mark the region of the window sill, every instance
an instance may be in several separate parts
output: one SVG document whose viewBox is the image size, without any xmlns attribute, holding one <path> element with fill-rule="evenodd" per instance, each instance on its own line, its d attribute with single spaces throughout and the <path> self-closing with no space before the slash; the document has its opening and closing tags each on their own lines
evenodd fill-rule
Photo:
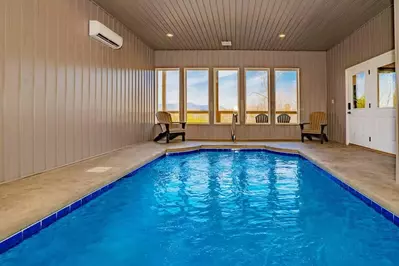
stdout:
<svg viewBox="0 0 399 266">
<path fill-rule="evenodd" d="M 211 125 L 214 125 L 219 126 L 217 125 L 222 126 L 230 126 L 233 124 L 231 123 L 215 123 Z M 240 123 L 236 123 L 235 125 L 240 125 Z"/>
<path fill-rule="evenodd" d="M 250 126 L 270 126 L 273 124 L 269 123 L 246 123 L 243 125 Z"/>
<path fill-rule="evenodd" d="M 301 124 L 299 123 L 286 123 L 288 124 L 280 123 L 276 123 L 275 126 L 298 126 Z"/>
</svg>

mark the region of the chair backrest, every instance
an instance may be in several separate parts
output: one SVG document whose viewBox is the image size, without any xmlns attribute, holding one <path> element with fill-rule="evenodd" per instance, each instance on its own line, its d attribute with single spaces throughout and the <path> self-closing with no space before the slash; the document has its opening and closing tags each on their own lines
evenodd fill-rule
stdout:
<svg viewBox="0 0 399 266">
<path fill-rule="evenodd" d="M 268 123 L 268 115 L 264 114 L 259 114 L 255 117 L 256 123 Z"/>
<path fill-rule="evenodd" d="M 277 122 L 280 123 L 290 123 L 291 117 L 287 114 L 280 114 L 277 118 Z"/>
<path fill-rule="evenodd" d="M 326 123 L 327 121 L 327 116 L 325 112 L 314 112 L 310 114 L 310 128 L 312 129 L 319 130 L 322 123 Z"/>
<path fill-rule="evenodd" d="M 159 123 L 162 130 L 162 132 L 164 132 L 166 131 L 166 127 L 165 124 L 171 124 L 172 122 L 172 118 L 170 113 L 164 111 L 160 111 L 156 113 L 156 117 Z"/>
</svg>

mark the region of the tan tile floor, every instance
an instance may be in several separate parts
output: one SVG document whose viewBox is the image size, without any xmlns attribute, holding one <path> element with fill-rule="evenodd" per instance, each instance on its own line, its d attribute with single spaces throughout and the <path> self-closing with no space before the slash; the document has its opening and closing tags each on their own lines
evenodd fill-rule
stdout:
<svg viewBox="0 0 399 266">
<path fill-rule="evenodd" d="M 0 240 L 5 238 L 91 192 L 121 177 L 149 161 L 164 154 L 166 151 L 187 150 L 210 146 L 215 147 L 225 146 L 236 147 L 251 147 L 287 150 L 293 152 L 299 152 L 322 167 L 393 212 L 399 215 L 399 186 L 394 182 L 395 170 L 395 158 L 365 150 L 361 148 L 332 143 L 322 145 L 317 142 L 259 142 L 198 142 L 189 141 L 171 143 L 167 145 L 150 142 L 134 145 L 109 154 L 72 165 L 5 184 L 0 185 Z M 91 173 L 86 171 L 94 167 L 111 167 L 111 169 L 103 173 Z"/>
</svg>

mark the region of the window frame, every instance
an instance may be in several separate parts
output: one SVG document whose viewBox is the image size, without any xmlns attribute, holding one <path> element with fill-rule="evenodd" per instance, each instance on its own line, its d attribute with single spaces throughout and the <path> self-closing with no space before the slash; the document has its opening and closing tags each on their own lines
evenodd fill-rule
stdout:
<svg viewBox="0 0 399 266">
<path fill-rule="evenodd" d="M 217 82 L 217 74 L 216 76 L 217 71 L 229 70 L 233 70 L 237 71 L 237 109 L 238 119 L 240 116 L 240 67 L 216 67 L 218 68 L 213 68 L 213 89 L 214 105 L 213 103 L 214 110 L 213 115 L 214 121 L 213 125 L 229 125 L 232 123 L 228 122 L 230 123 L 217 122 L 217 116 L 219 108 L 219 98 L 218 100 L 219 92 L 219 88 L 220 87 L 216 86 Z M 240 124 L 240 119 L 237 120 L 239 121 L 235 124 Z"/>
<path fill-rule="evenodd" d="M 366 89 L 366 84 L 367 84 L 366 80 L 367 76 L 367 71 L 365 70 L 361 70 L 357 72 L 355 73 L 357 74 L 352 75 L 352 85 L 351 83 L 352 89 L 352 103 L 351 101 L 352 109 L 355 110 L 363 110 L 367 109 Z M 355 108 L 355 101 L 358 102 L 357 93 L 358 86 L 357 85 L 357 81 L 359 73 L 364 75 L 364 107 L 359 107 L 358 108 L 357 103 Z M 378 69 L 377 72 L 377 93 L 379 93 L 378 82 Z M 377 94 L 377 98 L 378 100 L 378 96 Z"/>
<path fill-rule="evenodd" d="M 202 67 L 185 67 L 184 70 L 184 103 L 183 107 L 184 117 L 184 121 L 188 123 L 186 124 L 193 125 L 210 125 L 211 123 L 211 113 L 210 96 L 211 92 L 210 85 L 210 77 L 211 79 L 210 72 L 210 68 Z M 207 110 L 208 116 L 208 122 L 206 123 L 189 123 L 187 119 L 187 114 L 188 110 L 187 109 L 187 94 L 188 96 L 187 89 L 187 71 L 189 71 L 190 70 L 206 70 L 208 74 L 208 112 Z"/>
<path fill-rule="evenodd" d="M 246 125 L 267 126 L 271 125 L 272 118 L 271 117 L 272 112 L 271 111 L 271 83 L 271 68 L 261 67 L 245 67 L 244 70 L 244 116 L 245 114 L 244 120 L 244 124 Z M 251 71 L 268 71 L 268 110 L 267 114 L 269 118 L 269 122 L 267 123 L 248 123 L 247 120 L 247 81 L 246 74 L 248 70 Z"/>
<path fill-rule="evenodd" d="M 300 96 L 300 79 L 301 81 L 300 74 L 301 72 L 299 67 L 285 67 L 281 68 L 274 68 L 273 71 L 274 84 L 273 88 L 274 92 L 274 108 L 273 112 L 274 118 L 274 125 L 279 126 L 298 126 L 301 122 L 301 118 L 300 113 L 301 115 L 300 109 L 301 111 Z M 278 114 L 276 108 L 277 110 L 276 95 L 277 97 L 276 82 L 276 71 L 296 71 L 297 73 L 297 112 L 296 112 L 298 119 L 297 118 L 297 123 L 279 123 L 277 122 L 277 118 Z M 294 114 L 296 113 L 291 113 Z"/>
<path fill-rule="evenodd" d="M 155 113 L 156 113 L 161 110 L 159 110 L 158 107 L 159 94 L 158 91 L 158 71 L 178 71 L 179 73 L 179 94 L 178 92 L 179 98 L 179 105 L 178 112 L 180 119 L 181 117 L 181 90 L 181 71 L 179 67 L 164 67 L 166 68 L 161 67 L 159 68 L 155 68 L 155 85 L 156 91 L 155 104 L 156 108 Z M 162 98 L 162 107 L 165 102 L 166 104 L 166 93 L 163 93 Z M 174 111 L 167 111 L 167 109 L 166 112 L 175 113 Z M 155 117 L 155 124 L 157 124 L 157 120 Z M 163 111 L 165 111 L 166 110 L 162 110 Z"/>
<path fill-rule="evenodd" d="M 380 76 L 379 69 L 385 66 L 387 65 L 385 65 L 383 66 L 381 66 L 377 67 L 377 72 L 376 70 L 377 76 L 377 108 L 380 109 L 385 110 L 396 109 L 395 103 L 395 99 L 394 96 L 396 92 L 397 91 L 394 91 L 393 100 L 393 106 L 391 107 L 380 107 Z M 395 81 L 395 88 L 397 87 L 396 82 L 396 78 Z M 396 76 L 396 68 L 394 72 Z M 395 62 L 391 63 L 391 64 L 395 64 Z"/>
</svg>

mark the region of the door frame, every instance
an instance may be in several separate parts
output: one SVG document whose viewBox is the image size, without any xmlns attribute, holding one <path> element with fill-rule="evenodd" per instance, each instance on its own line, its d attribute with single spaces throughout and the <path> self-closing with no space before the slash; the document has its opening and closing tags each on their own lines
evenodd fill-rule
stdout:
<svg viewBox="0 0 399 266">
<path fill-rule="evenodd" d="M 348 104 L 350 100 L 349 94 L 352 88 L 351 80 L 352 76 L 352 74 L 356 69 L 360 69 L 366 65 L 371 64 L 369 65 L 370 69 L 374 65 L 369 63 L 376 61 L 382 60 L 385 58 L 389 61 L 388 59 L 392 59 L 393 62 L 395 62 L 395 50 L 391 50 L 391 51 L 385 53 L 378 56 L 372 58 L 363 62 L 348 68 L 345 71 L 345 83 L 346 85 L 345 96 L 346 124 L 346 136 L 345 141 L 346 145 L 350 145 L 350 118 L 348 112 L 350 111 L 348 108 Z M 353 105 L 353 103 L 350 104 Z"/>
</svg>

